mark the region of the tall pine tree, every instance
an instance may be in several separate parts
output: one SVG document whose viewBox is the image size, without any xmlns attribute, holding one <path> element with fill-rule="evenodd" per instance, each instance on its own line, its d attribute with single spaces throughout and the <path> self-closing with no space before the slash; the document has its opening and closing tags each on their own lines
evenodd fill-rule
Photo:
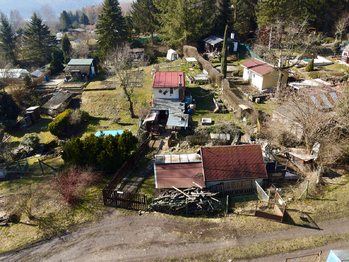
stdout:
<svg viewBox="0 0 349 262">
<path fill-rule="evenodd" d="M 223 46 L 221 56 L 221 73 L 222 73 L 224 78 L 226 78 L 227 72 L 227 55 L 228 57 L 227 48 L 227 37 L 228 23 L 225 27 L 224 36 Z"/>
<path fill-rule="evenodd" d="M 68 63 L 69 61 L 69 55 L 72 48 L 70 41 L 67 35 L 65 34 L 62 39 L 61 46 L 62 52 L 63 50 L 64 63 Z"/>
<path fill-rule="evenodd" d="M 46 63 L 49 60 L 51 60 L 50 57 L 51 52 L 54 46 L 54 36 L 52 36 L 49 29 L 36 14 L 35 11 L 24 32 L 24 36 L 23 39 L 26 56 L 26 59 L 31 62 L 38 64 Z"/>
<path fill-rule="evenodd" d="M 231 26 L 232 22 L 232 10 L 230 0 L 220 0 L 218 4 L 216 21 L 214 29 L 214 33 L 219 36 L 223 36 L 225 27 L 228 23 L 229 28 Z"/>
<path fill-rule="evenodd" d="M 177 47 L 181 45 L 190 43 L 195 44 L 206 32 L 212 28 L 212 24 L 215 7 L 215 1 L 207 0 L 154 0 L 154 4 L 160 10 L 159 18 L 161 26 L 161 30 L 164 36 L 165 41 L 170 45 L 174 47 Z"/>
<path fill-rule="evenodd" d="M 2 13 L 0 15 L 0 50 L 3 52 L 5 59 L 13 63 L 15 63 L 15 42 L 14 35 L 8 20 L 6 16 Z"/>
<path fill-rule="evenodd" d="M 152 41 L 153 43 L 153 36 L 154 32 L 157 28 L 158 24 L 156 17 L 159 11 L 158 10 L 155 6 L 153 2 L 153 0 L 138 0 L 132 3 L 132 19 L 135 27 L 138 32 L 146 33 L 150 32 Z"/>
<path fill-rule="evenodd" d="M 122 16 L 120 4 L 119 4 L 118 0 L 104 0 L 104 1 L 101 13 L 98 17 L 97 29 L 97 33 L 99 34 L 98 40 L 99 58 L 102 60 L 106 59 L 108 53 L 112 51 L 116 46 L 123 42 L 126 38 L 124 17 Z"/>
<path fill-rule="evenodd" d="M 88 25 L 89 24 L 89 20 L 87 16 L 86 17 L 85 13 L 82 13 L 79 20 L 80 22 L 80 24 Z"/>
<path fill-rule="evenodd" d="M 63 32 L 65 30 L 72 25 L 71 17 L 69 15 L 64 9 L 60 15 L 60 21 L 62 24 L 62 28 Z"/>
</svg>

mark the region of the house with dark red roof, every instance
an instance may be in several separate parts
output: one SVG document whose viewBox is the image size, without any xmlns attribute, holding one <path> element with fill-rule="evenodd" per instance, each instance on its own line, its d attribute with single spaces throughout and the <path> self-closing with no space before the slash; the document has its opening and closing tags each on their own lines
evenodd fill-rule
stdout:
<svg viewBox="0 0 349 262">
<path fill-rule="evenodd" d="M 223 195 L 236 195 L 249 194 L 253 193 L 256 186 L 255 182 L 261 185 L 264 179 L 268 178 L 265 164 L 262 152 L 261 146 L 257 144 L 250 144 L 246 145 L 224 146 L 201 147 L 201 154 L 203 170 L 203 175 L 206 187 L 215 192 L 219 192 Z"/>
<path fill-rule="evenodd" d="M 152 86 L 153 90 L 154 99 L 169 99 L 173 100 L 176 99 L 180 100 L 184 100 L 185 92 L 185 83 L 184 72 L 155 72 Z"/>
<path fill-rule="evenodd" d="M 264 179 L 268 178 L 266 167 L 262 153 L 261 145 L 249 144 L 251 145 L 223 146 L 201 147 L 200 154 L 183 154 L 161 155 L 156 155 L 154 164 L 155 182 L 156 189 L 171 189 L 173 185 L 178 188 L 187 188 L 196 185 L 207 188 L 214 192 L 218 192 L 220 196 L 250 194 L 254 192 L 256 186 L 255 182 L 261 185 Z"/>
<path fill-rule="evenodd" d="M 267 88 L 271 88 L 276 87 L 278 80 L 279 76 L 277 70 L 270 64 L 261 60 L 255 58 L 245 62 L 240 65 L 244 67 L 243 75 L 243 79 L 248 82 L 253 86 L 259 89 L 260 91 Z M 288 71 L 284 69 L 283 76 L 281 82 L 286 84 L 288 76 Z"/>
</svg>

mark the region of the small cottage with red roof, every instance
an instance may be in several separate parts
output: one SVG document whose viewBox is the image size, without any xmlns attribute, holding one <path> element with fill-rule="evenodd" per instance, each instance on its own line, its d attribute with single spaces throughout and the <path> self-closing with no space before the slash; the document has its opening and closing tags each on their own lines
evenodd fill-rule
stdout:
<svg viewBox="0 0 349 262">
<path fill-rule="evenodd" d="M 256 186 L 255 182 L 262 184 L 263 180 L 268 178 L 266 169 L 266 165 L 263 158 L 261 146 L 256 144 L 249 144 L 247 145 L 223 146 L 201 147 L 201 154 L 203 170 L 203 175 L 205 182 L 207 188 L 214 192 L 219 192 L 225 195 L 240 195 L 253 193 Z"/>
<path fill-rule="evenodd" d="M 267 88 L 271 88 L 276 87 L 278 80 L 278 73 L 271 64 L 255 58 L 245 62 L 240 65 L 244 67 L 243 75 L 243 79 L 248 82 L 253 86 L 259 89 L 260 91 Z M 286 84 L 288 76 L 288 71 L 284 69 L 283 76 L 281 82 Z"/>
<path fill-rule="evenodd" d="M 184 72 L 155 72 L 154 76 L 153 85 L 152 84 L 154 99 L 169 99 L 173 100 L 176 99 L 180 100 L 184 100 L 185 92 L 185 83 Z"/>
</svg>

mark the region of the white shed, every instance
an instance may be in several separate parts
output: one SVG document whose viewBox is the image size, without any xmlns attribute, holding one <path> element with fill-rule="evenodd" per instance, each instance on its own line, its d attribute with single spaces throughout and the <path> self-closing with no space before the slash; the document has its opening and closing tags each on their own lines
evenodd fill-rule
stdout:
<svg viewBox="0 0 349 262">
<path fill-rule="evenodd" d="M 167 53 L 167 54 L 166 58 L 171 61 L 177 60 L 178 58 L 178 54 L 175 50 L 171 49 L 169 49 Z"/>
</svg>

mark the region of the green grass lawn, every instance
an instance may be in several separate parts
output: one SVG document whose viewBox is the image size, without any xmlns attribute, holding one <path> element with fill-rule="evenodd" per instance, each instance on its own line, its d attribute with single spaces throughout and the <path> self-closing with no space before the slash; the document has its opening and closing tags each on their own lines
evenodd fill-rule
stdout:
<svg viewBox="0 0 349 262">
<path fill-rule="evenodd" d="M 196 108 L 194 113 L 191 117 L 195 127 L 201 124 L 201 118 L 211 118 L 214 123 L 225 122 L 230 121 L 234 122 L 236 126 L 241 126 L 238 120 L 234 116 L 231 112 L 227 111 L 227 113 L 212 113 L 215 108 L 213 101 L 214 96 L 218 89 L 212 90 L 207 90 L 203 89 L 198 85 L 190 85 L 186 88 L 192 96 L 196 103 Z"/>
<path fill-rule="evenodd" d="M 24 130 L 17 130 L 16 132 L 12 133 L 11 134 L 11 142 L 19 142 L 24 135 L 28 133 L 37 133 L 40 139 L 40 143 L 48 143 L 53 140 L 57 138 L 48 131 L 48 125 L 52 120 L 52 119 L 45 116 L 41 116 L 41 120 L 37 123 L 29 127 L 28 129 Z"/>
<path fill-rule="evenodd" d="M 18 208 L 22 198 L 26 196 L 29 192 L 33 192 L 32 196 L 28 201 L 35 219 L 30 221 L 24 212 L 19 223 L 12 223 L 7 227 L 0 227 L 0 236 L 2 240 L 0 247 L 0 253 L 22 248 L 41 239 L 65 233 L 72 227 L 91 221 L 102 215 L 104 208 L 102 198 L 101 191 L 104 186 L 109 180 L 109 178 L 105 178 L 97 184 L 87 189 L 86 193 L 82 201 L 77 207 L 73 209 L 67 205 L 55 191 L 49 186 L 52 173 L 49 167 L 43 166 L 44 175 L 36 158 L 29 160 L 29 164 L 28 172 L 20 179 L 5 181 L 0 182 L 0 195 L 5 196 L 1 199 L 5 202 L 5 208 L 9 213 Z M 58 170 L 63 164 L 63 160 L 59 157 L 43 161 Z M 3 207 L 0 211 L 4 211 Z"/>
</svg>

